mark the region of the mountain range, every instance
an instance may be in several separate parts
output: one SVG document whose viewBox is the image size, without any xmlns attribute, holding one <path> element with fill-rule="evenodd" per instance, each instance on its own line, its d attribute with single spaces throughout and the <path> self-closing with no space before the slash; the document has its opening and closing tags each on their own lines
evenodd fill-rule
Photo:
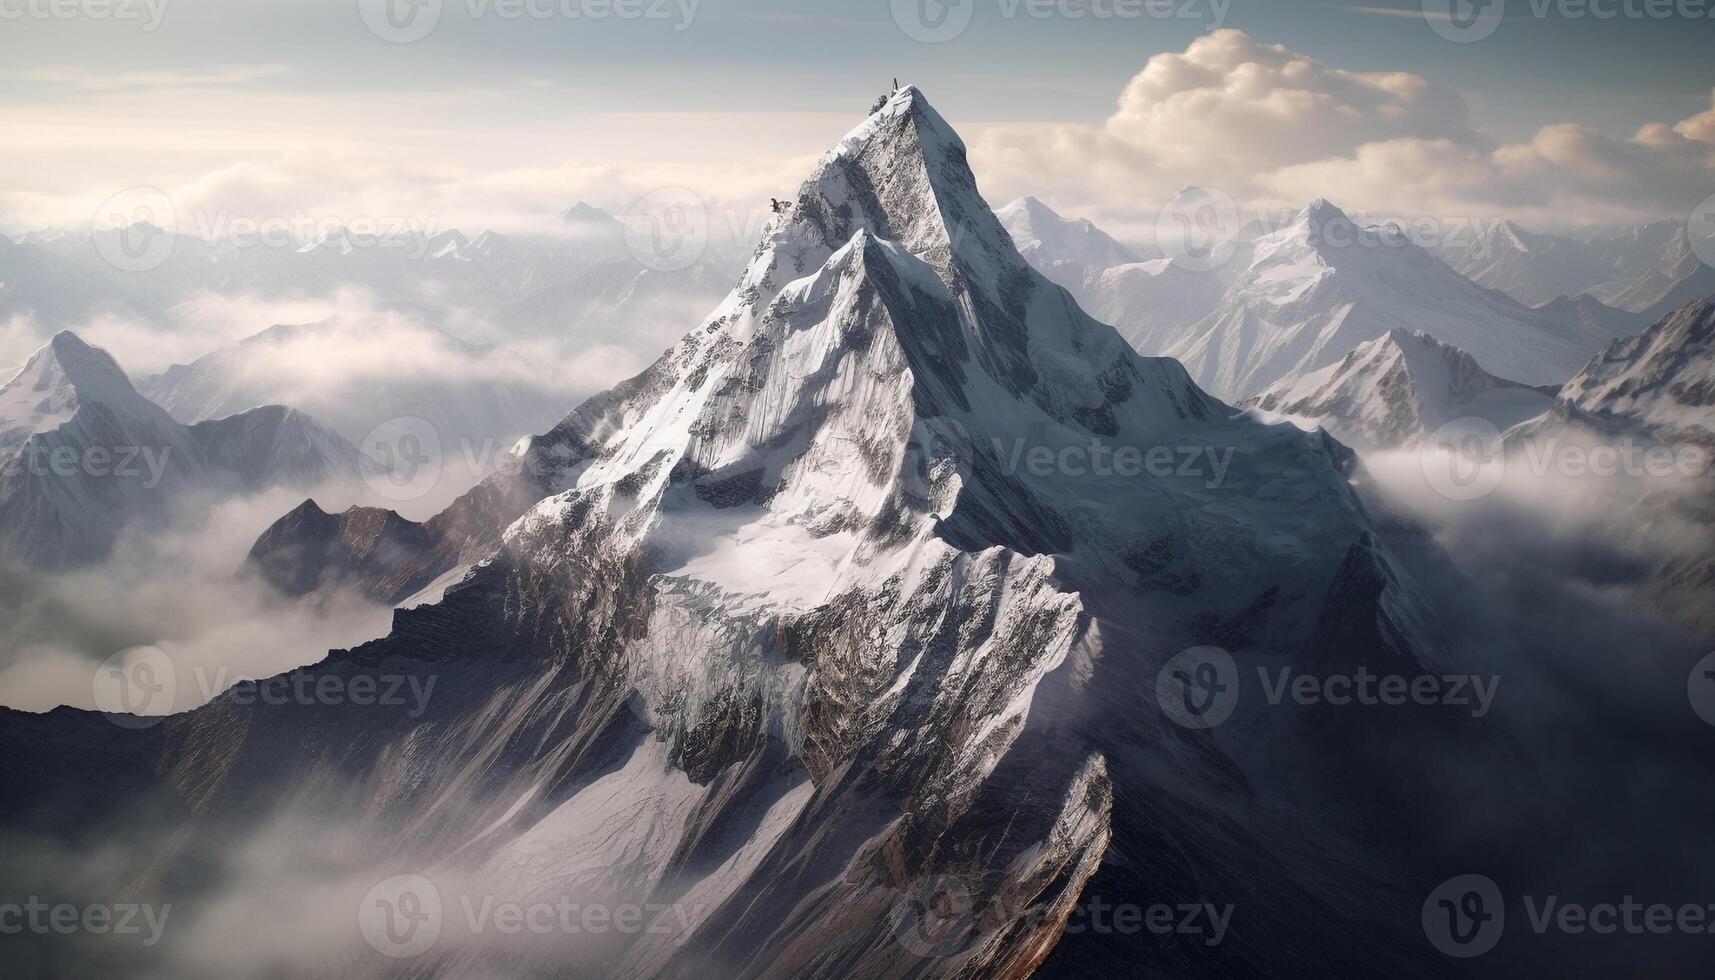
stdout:
<svg viewBox="0 0 1715 980">
<path fill-rule="evenodd" d="M 1705 266 L 1695 254 L 1685 222 L 1661 220 L 1616 234 L 1591 234 L 1579 237 L 1528 231 L 1511 222 L 1502 223 L 1476 241 L 1440 248 L 1440 254 L 1454 269 L 1489 288 L 1501 290 L 1526 305 L 1539 306 L 1560 297 L 1587 294 L 1618 309 L 1658 316 L 1715 293 L 1715 270 Z"/>
<path fill-rule="evenodd" d="M 1243 406 L 1320 425 L 1346 444 L 1363 451 L 1411 448 L 1444 425 L 1463 419 L 1482 418 L 1502 430 L 1541 415 L 1553 404 L 1557 389 L 1533 387 L 1495 377 L 1484 371 L 1468 353 L 1440 342 L 1425 333 L 1396 330 L 1360 345 L 1331 366 L 1281 382 L 1244 402 Z"/>
<path fill-rule="evenodd" d="M 309 489 L 331 485 L 357 486 L 360 478 L 358 453 L 351 443 L 302 413 L 276 405 L 264 405 L 227 417 L 185 426 L 137 392 L 113 357 L 68 332 L 59 333 L 0 389 L 0 556 L 40 567 L 55 568 L 90 563 L 103 557 L 121 532 L 131 525 L 163 524 L 175 508 L 196 500 L 279 487 Z"/>
<path fill-rule="evenodd" d="M 590 401 L 524 450 L 518 472 L 543 494 L 439 601 L 398 613 L 391 637 L 306 670 L 344 679 L 380 669 L 439 678 L 430 716 L 219 701 L 124 740 L 78 714 L 0 715 L 0 746 L 28 761 L 10 794 L 63 812 L 90 813 L 89 785 L 32 760 L 74 751 L 89 769 L 135 772 L 125 791 L 183 811 L 176 833 L 221 840 L 254 832 L 259 814 L 300 805 L 322 822 L 391 829 L 374 874 L 456 875 L 491 893 L 538 901 L 569 887 L 604 900 L 671 904 L 687 911 L 682 935 L 629 937 L 583 952 L 586 967 L 607 976 L 704 976 L 712 964 L 742 976 L 1023 975 L 1056 954 L 1076 973 L 1173 959 L 1144 936 L 1061 935 L 1082 894 L 1138 895 L 1273 909 L 1200 953 L 1224 973 L 1277 969 L 1338 941 L 1355 974 L 1422 970 L 1405 922 L 1374 914 L 1404 881 L 1328 881 L 1325 854 L 1360 863 L 1386 849 L 1376 835 L 1249 803 L 1264 785 L 1307 803 L 1351 780 L 1395 782 L 1356 757 L 1336 769 L 1285 763 L 1282 745 L 1311 735 L 1291 713 L 1252 712 L 1230 740 L 1179 727 L 1152 708 L 1157 676 L 1178 652 L 1217 641 L 1244 658 L 1427 671 L 1439 663 L 1419 608 L 1348 482 L 1351 453 L 1323 435 L 1254 421 L 1202 392 L 1176 361 L 1144 358 L 1026 263 L 977 191 L 960 139 L 915 88 L 903 88 L 821 160 L 716 311 L 643 374 Z M 412 963 L 420 973 L 527 971 L 554 952 L 467 939 Z M 1169 452 L 1177 465 L 1141 478 L 1008 462 L 1089 450 L 1095 443 Z M 182 783 L 192 746 L 220 746 L 221 774 Z M 344 975 L 385 974 L 393 967 L 353 953 L 335 960 Z M 335 531 L 307 510 L 293 519 L 308 547 Z M 189 857 L 161 838 L 146 844 L 168 868 Z M 1213 834 L 1192 863 L 1173 858 Z M 952 919 L 926 924 L 955 895 Z"/>
<path fill-rule="evenodd" d="M 1556 402 L 1690 427 L 1708 417 L 1707 310 L 1619 341 L 1476 287 L 1416 246 L 1331 250 L 1319 238 L 1340 213 L 1324 203 L 1265 237 L 1187 344 L 1193 364 L 1144 355 L 1031 263 L 979 192 L 963 141 L 916 87 L 899 88 L 825 155 L 772 221 L 729 295 L 645 371 L 586 401 L 435 519 L 416 525 L 386 511 L 298 507 L 258 541 L 250 567 L 293 592 L 351 588 L 401 604 L 388 637 L 286 675 L 272 690 L 415 690 L 412 703 L 262 697 L 246 683 L 198 710 L 158 719 L 0 710 L 5 855 L 124 843 L 92 877 L 108 892 L 173 903 L 196 946 L 230 947 L 233 924 L 260 920 L 278 941 L 245 948 L 246 965 L 283 975 L 721 977 L 1442 976 L 1449 963 L 1425 941 L 1425 899 L 1478 851 L 1512 888 L 1560 887 L 1577 872 L 1565 849 L 1601 829 L 1634 876 L 1669 894 L 1702 871 L 1689 846 L 1606 782 L 1590 794 L 1626 806 L 1590 817 L 1532 794 L 1546 756 L 1522 750 L 1512 730 L 1439 710 L 1365 711 L 1267 697 L 1269 675 L 1392 677 L 1405 687 L 1480 676 L 1487 661 L 1449 639 L 1479 620 L 1465 584 L 1424 533 L 1364 496 L 1359 456 L 1327 433 L 1266 421 L 1200 388 L 1198 373 L 1236 390 L 1335 369 L 1305 397 L 1341 397 L 1345 364 L 1363 424 L 1388 440 L 1457 407 L 1391 393 L 1429 380 L 1471 402 L 1529 392 L 1482 371 L 1572 379 Z M 670 927 L 570 936 L 462 928 L 456 912 L 489 902 L 543 909 L 565 903 L 671 910 Z M 1547 954 L 1521 941 L 1473 968 L 1483 975 L 1636 965 L 1630 950 Z M 1614 739 L 1630 779 L 1660 732 L 1581 715 L 1569 745 L 1587 762 Z M 1209 913 L 1199 931 L 1091 926 L 1101 905 Z M 181 946 L 126 950 L 125 967 L 182 976 Z M 70 971 L 99 974 L 115 963 L 95 946 Z M 1403 333 L 1403 297 L 1425 305 L 1419 333 Z M 13 856 L 7 879 L 35 888 L 29 862 Z"/>
</svg>

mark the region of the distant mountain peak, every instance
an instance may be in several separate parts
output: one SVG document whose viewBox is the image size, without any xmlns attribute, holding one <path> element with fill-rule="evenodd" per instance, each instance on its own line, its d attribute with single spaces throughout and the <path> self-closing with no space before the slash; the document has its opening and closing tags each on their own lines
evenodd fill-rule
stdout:
<svg viewBox="0 0 1715 980">
<path fill-rule="evenodd" d="M 580 200 L 562 213 L 562 220 L 570 224 L 602 227 L 617 226 L 620 222 L 606 211 Z"/>
</svg>

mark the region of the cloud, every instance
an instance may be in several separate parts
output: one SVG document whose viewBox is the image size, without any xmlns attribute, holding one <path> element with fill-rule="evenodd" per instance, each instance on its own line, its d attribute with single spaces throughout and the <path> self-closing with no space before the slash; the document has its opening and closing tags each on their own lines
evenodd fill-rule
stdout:
<svg viewBox="0 0 1715 980">
<path fill-rule="evenodd" d="M 110 558 L 97 566 L 54 574 L 0 564 L 0 620 L 8 624 L 0 643 L 0 704 L 40 712 L 62 704 L 94 708 L 97 666 L 123 649 L 155 645 L 171 659 L 176 677 L 173 708 L 187 711 L 241 679 L 267 677 L 323 659 L 329 649 L 349 647 L 386 634 L 391 622 L 390 609 L 365 603 L 335 601 L 314 606 L 282 601 L 262 582 L 237 575 L 249 548 L 268 525 L 306 498 L 305 492 L 280 490 L 252 497 L 181 499 L 171 529 L 157 534 L 138 529 L 122 536 Z M 338 509 L 360 501 L 350 489 L 327 488 L 313 495 L 325 508 Z"/>
<path fill-rule="evenodd" d="M 1112 217 L 1116 224 L 1147 217 L 1188 184 L 1219 188 L 1246 206 L 1272 209 L 1326 196 L 1351 209 L 1405 216 L 1503 215 L 1558 226 L 1683 215 L 1715 185 L 1715 108 L 1672 125 L 1654 122 L 1623 138 L 1571 123 L 1545 125 L 1528 143 L 1504 144 L 1471 125 L 1468 105 L 1458 93 L 1406 72 L 1352 72 L 1229 28 L 1196 39 L 1184 52 L 1157 55 L 1127 84 L 1115 113 L 1100 125 L 998 125 L 980 131 L 971 150 L 987 186 L 1002 198 L 1018 193 L 1052 194 L 1057 202 Z"/>
</svg>

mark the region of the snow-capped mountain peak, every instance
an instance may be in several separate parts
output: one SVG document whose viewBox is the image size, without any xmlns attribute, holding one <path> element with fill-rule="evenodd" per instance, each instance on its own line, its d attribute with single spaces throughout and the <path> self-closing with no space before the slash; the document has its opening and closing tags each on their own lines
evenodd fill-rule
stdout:
<svg viewBox="0 0 1715 980">
<path fill-rule="evenodd" d="M 1551 311 L 1531 311 L 1501 293 L 1484 289 L 1452 270 L 1398 229 L 1360 226 L 1329 201 L 1315 201 L 1282 228 L 1254 242 L 1254 259 L 1225 292 L 1217 309 L 1198 323 L 1170 353 L 1184 361 L 1198 380 L 1218 394 L 1236 398 L 1327 367 L 1355 347 L 1395 330 L 1421 331 L 1470 353 L 1486 371 L 1530 384 L 1560 384 L 1573 375 L 1611 335 L 1588 331 L 1586 325 Z"/>
<path fill-rule="evenodd" d="M 996 214 L 1011 236 L 1020 254 L 1036 268 L 1063 284 L 1069 279 L 1079 283 L 1089 275 L 1111 267 L 1140 262 L 1140 256 L 1112 238 L 1087 219 L 1066 219 L 1035 197 L 1023 197 L 998 210 Z"/>
<path fill-rule="evenodd" d="M 103 349 L 88 344 L 71 331 L 61 331 L 29 359 L 17 375 L 0 388 L 0 452 L 16 448 L 33 435 L 51 430 L 71 420 L 85 404 L 103 404 L 116 413 L 153 422 L 165 413 L 138 393 L 116 361 Z"/>
<path fill-rule="evenodd" d="M 1484 372 L 1471 355 L 1421 332 L 1395 329 L 1354 349 L 1337 363 L 1298 378 L 1283 381 L 1244 403 L 1245 407 L 1322 426 L 1344 442 L 1364 450 L 1408 448 L 1449 421 L 1469 417 L 1487 418 L 1501 430 L 1544 412 L 1554 400 L 1551 392 L 1498 378 Z"/>
</svg>

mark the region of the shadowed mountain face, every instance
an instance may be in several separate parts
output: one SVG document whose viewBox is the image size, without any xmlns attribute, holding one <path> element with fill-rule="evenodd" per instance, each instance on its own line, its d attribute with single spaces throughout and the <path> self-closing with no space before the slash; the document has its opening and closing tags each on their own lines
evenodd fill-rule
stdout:
<svg viewBox="0 0 1715 980">
<path fill-rule="evenodd" d="M 142 954 L 163 975 L 195 975 L 253 896 L 230 852 L 266 853 L 313 882 L 314 908 L 274 907 L 270 929 L 308 941 L 253 955 L 281 973 L 336 976 L 953 977 L 1049 975 L 1416 976 L 1439 972 L 1419 917 L 1449 832 L 1420 801 L 1446 789 L 1429 760 L 1477 755 L 1478 736 L 1432 711 L 1359 715 L 1268 705 L 1254 680 L 1257 666 L 1431 677 L 1450 668 L 1433 617 L 1350 485 L 1352 453 L 1325 436 L 1245 418 L 1199 389 L 1176 361 L 1145 358 L 1025 263 L 976 189 L 961 141 L 916 89 L 902 89 L 827 154 L 765 236 L 728 299 L 643 374 L 586 403 L 475 493 L 522 506 L 455 504 L 436 533 L 377 511 L 333 516 L 306 505 L 275 527 L 252 557 L 303 592 L 334 569 L 393 595 L 470 564 L 440 601 L 397 613 L 392 635 L 279 681 L 315 695 L 266 698 L 255 684 L 138 732 L 86 713 L 0 714 L 8 844 L 92 846 L 124 825 L 128 850 L 101 871 L 132 893 L 173 901 L 188 938 Z M 473 928 L 467 910 L 497 902 L 541 909 L 565 903 L 671 911 L 664 928 L 532 933 Z M 1198 931 L 1093 925 L 1097 903 L 1197 912 Z M 1229 684 L 1241 695 L 1219 729 L 1200 722 Z M 1180 655 L 1216 643 L 1242 671 Z M 31 961 L 61 967 L 63 950 L 30 948 Z M 74 968 L 109 966 L 96 946 Z M 34 884 L 27 860 L 11 879 Z"/>
</svg>

